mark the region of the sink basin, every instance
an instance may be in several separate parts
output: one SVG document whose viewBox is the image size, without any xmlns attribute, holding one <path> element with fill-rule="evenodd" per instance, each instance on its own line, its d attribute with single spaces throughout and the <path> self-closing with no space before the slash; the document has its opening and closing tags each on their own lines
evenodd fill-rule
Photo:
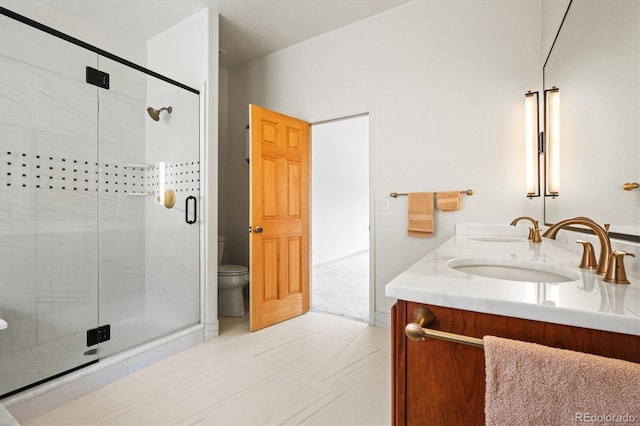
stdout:
<svg viewBox="0 0 640 426">
<path fill-rule="evenodd" d="M 550 283 L 569 282 L 581 279 L 580 273 L 557 264 L 518 260 L 509 258 L 458 258 L 447 261 L 447 265 L 454 270 L 468 274 L 473 275 L 502 280 L 527 282 Z"/>
<path fill-rule="evenodd" d="M 511 237 L 491 236 L 480 236 L 476 237 L 470 237 L 469 239 L 477 241 L 490 242 L 520 242 L 525 241 L 525 237 Z"/>
</svg>

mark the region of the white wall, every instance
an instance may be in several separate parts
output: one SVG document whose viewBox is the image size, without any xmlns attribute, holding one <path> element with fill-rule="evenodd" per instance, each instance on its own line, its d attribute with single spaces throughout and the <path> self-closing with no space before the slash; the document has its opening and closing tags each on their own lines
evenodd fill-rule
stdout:
<svg viewBox="0 0 640 426">
<path fill-rule="evenodd" d="M 314 266 L 342 258 L 369 249 L 369 116 L 360 116 L 313 125 L 311 130 L 312 184 L 311 208 L 312 256 L 311 264 Z"/>
<path fill-rule="evenodd" d="M 457 222 L 509 223 L 515 216 L 528 215 L 542 219 L 541 199 L 528 200 L 524 195 L 523 99 L 526 91 L 541 85 L 540 42 L 540 2 L 528 0 L 441 1 L 416 1 L 239 66 L 230 70 L 230 161 L 240 162 L 244 128 L 248 121 L 248 104 L 253 103 L 313 122 L 337 117 L 369 112 L 372 121 L 374 206 L 391 192 L 430 191 L 472 188 L 476 195 L 463 198 L 461 211 L 436 215 L 436 233 L 433 239 L 409 238 L 406 234 L 406 198 L 392 199 L 390 211 L 376 211 L 372 225 L 375 254 L 375 310 L 377 323 L 388 323 L 390 309 L 395 300 L 384 297 L 384 287 L 387 282 L 452 235 Z M 248 221 L 248 170 L 247 165 L 229 170 L 237 197 L 228 203 L 235 219 L 224 232 L 243 246 L 232 253 L 230 261 L 247 264 L 248 255 L 246 232 Z"/>
<path fill-rule="evenodd" d="M 544 64 L 553 44 L 569 4 L 571 0 L 541 0 L 541 63 Z"/>
</svg>

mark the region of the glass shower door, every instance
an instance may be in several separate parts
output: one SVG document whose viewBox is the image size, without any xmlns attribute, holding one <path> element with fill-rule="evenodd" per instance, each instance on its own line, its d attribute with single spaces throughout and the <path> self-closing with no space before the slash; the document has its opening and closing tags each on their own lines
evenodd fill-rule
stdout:
<svg viewBox="0 0 640 426">
<path fill-rule="evenodd" d="M 0 399 L 109 356 L 200 323 L 200 224 L 199 98 L 198 93 L 96 49 L 112 60 L 1 14 L 0 19 L 0 239 L 0 317 L 9 327 L 0 327 Z"/>
<path fill-rule="evenodd" d="M 87 350 L 86 331 L 97 326 L 98 265 L 97 214 L 97 141 L 96 137 L 97 115 L 96 88 L 85 82 L 85 67 L 97 65 L 97 55 L 0 16 L 0 41 L 0 62 L 0 201 L 0 316 L 9 326 L 0 332 L 0 396 L 6 396 L 30 385 L 97 360 L 97 355 Z"/>
<path fill-rule="evenodd" d="M 199 96 L 183 89 L 106 58 L 99 57 L 99 69 L 109 74 L 109 90 L 99 89 L 99 217 L 99 316 L 101 325 L 110 324 L 111 339 L 100 344 L 99 357 L 111 355 L 199 323 L 200 319 L 200 288 L 199 173 Z"/>
</svg>

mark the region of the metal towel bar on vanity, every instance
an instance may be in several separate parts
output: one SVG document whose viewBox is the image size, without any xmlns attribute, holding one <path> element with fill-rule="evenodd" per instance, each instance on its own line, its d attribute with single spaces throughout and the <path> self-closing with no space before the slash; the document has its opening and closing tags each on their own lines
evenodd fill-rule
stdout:
<svg viewBox="0 0 640 426">
<path fill-rule="evenodd" d="M 435 316 L 429 309 L 422 307 L 417 307 L 413 313 L 413 322 L 408 324 L 405 328 L 405 333 L 408 338 L 413 341 L 424 341 L 426 337 L 430 337 L 455 343 L 459 343 L 476 347 L 483 348 L 484 344 L 482 339 L 425 328 L 422 326 L 432 324 L 435 320 Z"/>
</svg>

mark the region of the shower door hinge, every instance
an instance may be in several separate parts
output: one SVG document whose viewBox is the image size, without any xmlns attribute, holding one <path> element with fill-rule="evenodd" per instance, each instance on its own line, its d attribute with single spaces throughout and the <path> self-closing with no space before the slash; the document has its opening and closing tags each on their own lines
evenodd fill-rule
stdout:
<svg viewBox="0 0 640 426">
<path fill-rule="evenodd" d="M 100 88 L 109 89 L 109 74 L 94 68 L 87 66 L 86 69 L 86 82 L 93 85 L 100 87 Z"/>
<path fill-rule="evenodd" d="M 87 340 L 87 347 L 91 346 L 110 340 L 110 324 L 109 324 L 93 329 L 87 330 L 86 334 Z"/>
</svg>

